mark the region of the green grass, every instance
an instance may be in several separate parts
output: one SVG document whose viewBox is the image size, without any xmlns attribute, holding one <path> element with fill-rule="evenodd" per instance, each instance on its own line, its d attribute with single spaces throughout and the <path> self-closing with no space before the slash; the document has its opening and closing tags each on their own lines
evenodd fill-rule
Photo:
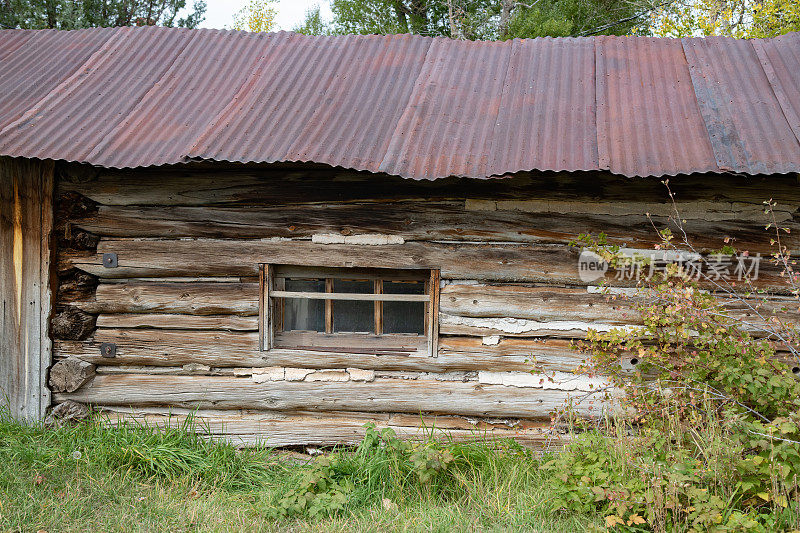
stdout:
<svg viewBox="0 0 800 533">
<path fill-rule="evenodd" d="M 314 467 L 285 460 L 277 450 L 261 449 L 241 451 L 223 443 L 210 443 L 197 436 L 191 427 L 159 431 L 144 427 L 105 428 L 95 423 L 50 430 L 19 425 L 0 415 L 0 531 L 319 531 L 582 531 L 602 517 L 564 516 L 552 511 L 545 477 L 536 458 L 516 447 L 450 443 L 445 448 L 454 455 L 453 468 L 427 482 L 420 482 L 416 473 L 388 465 L 392 458 L 375 447 L 368 453 L 362 450 L 339 450 L 334 453 L 337 474 L 358 481 L 343 510 L 330 517 L 275 518 L 276 503 L 299 484 Z M 387 509 L 382 499 L 392 499 Z"/>
</svg>

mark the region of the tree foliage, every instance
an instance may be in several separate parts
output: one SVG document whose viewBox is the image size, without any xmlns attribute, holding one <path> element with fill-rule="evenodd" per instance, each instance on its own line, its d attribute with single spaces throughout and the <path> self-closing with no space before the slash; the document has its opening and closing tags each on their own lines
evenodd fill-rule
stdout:
<svg viewBox="0 0 800 533">
<path fill-rule="evenodd" d="M 294 29 L 305 34 L 385 34 L 404 33 L 465 39 L 500 40 L 549 36 L 616 35 L 635 34 L 671 37 L 722 35 L 737 37 L 769 37 L 793 31 L 800 31 L 800 2 L 795 0 L 483 0 L 332 0 L 331 7 L 333 18 L 329 23 L 321 19 L 319 7 L 309 11 L 303 24 Z"/>
<path fill-rule="evenodd" d="M 719 35 L 743 38 L 771 37 L 794 31 L 800 31 L 800 3 L 795 0 L 676 0 L 659 8 L 652 13 L 649 30 L 653 35 L 668 37 L 703 36 Z"/>
<path fill-rule="evenodd" d="M 507 34 L 502 38 L 524 38 L 542 36 L 576 36 L 597 34 L 616 35 L 630 34 L 636 23 L 652 8 L 650 1 L 622 0 L 551 0 L 547 1 L 533 2 L 531 8 L 520 4 L 512 13 Z"/>
<path fill-rule="evenodd" d="M 253 32 L 267 32 L 275 30 L 277 11 L 274 5 L 274 0 L 251 0 L 249 4 L 243 7 L 234 17 L 233 28 L 237 30 L 241 30 Z"/>
<path fill-rule="evenodd" d="M 293 31 L 308 35 L 327 35 L 331 34 L 331 30 L 330 26 L 322 17 L 319 5 L 316 5 L 306 11 L 305 17 L 302 23 L 293 28 Z"/>
<path fill-rule="evenodd" d="M 295 29 L 300 32 L 318 34 L 384 34 L 405 33 L 466 39 L 500 40 L 546 36 L 573 36 L 593 33 L 599 28 L 606 34 L 628 34 L 652 9 L 652 0 L 531 0 L 527 2 L 512 0 L 332 0 L 333 21 L 326 24 L 321 21 L 318 8 L 309 11 L 303 24 Z"/>
<path fill-rule="evenodd" d="M 42 29 L 42 28 L 73 29 L 93 27 L 138 26 L 154 25 L 195 28 L 204 20 L 206 5 L 205 0 L 196 0 L 188 10 L 186 0 L 0 0 L 0 26 L 7 28 Z"/>
</svg>

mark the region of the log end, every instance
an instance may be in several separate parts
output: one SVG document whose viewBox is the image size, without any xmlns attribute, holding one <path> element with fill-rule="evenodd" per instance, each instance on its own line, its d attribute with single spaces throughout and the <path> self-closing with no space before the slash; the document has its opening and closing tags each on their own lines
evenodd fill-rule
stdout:
<svg viewBox="0 0 800 533">
<path fill-rule="evenodd" d="M 45 420 L 45 427 L 61 427 L 68 424 L 74 424 L 89 418 L 91 414 L 90 409 L 85 405 L 71 400 L 67 400 L 53 408 Z"/>
<path fill-rule="evenodd" d="M 92 378 L 95 374 L 95 365 L 76 357 L 71 357 L 67 359 L 58 362 L 50 369 L 49 383 L 51 390 L 57 393 L 66 392 L 70 393 L 77 390 Z"/>
</svg>

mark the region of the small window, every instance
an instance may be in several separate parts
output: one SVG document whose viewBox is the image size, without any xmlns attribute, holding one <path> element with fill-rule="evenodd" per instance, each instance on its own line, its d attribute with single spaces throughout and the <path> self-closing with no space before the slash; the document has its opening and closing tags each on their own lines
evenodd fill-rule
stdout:
<svg viewBox="0 0 800 533">
<path fill-rule="evenodd" d="M 263 349 L 290 349 L 384 355 L 436 355 L 439 279 L 439 270 L 352 269 L 348 268 L 322 268 L 281 265 L 262 265 L 262 313 L 261 328 Z"/>
</svg>

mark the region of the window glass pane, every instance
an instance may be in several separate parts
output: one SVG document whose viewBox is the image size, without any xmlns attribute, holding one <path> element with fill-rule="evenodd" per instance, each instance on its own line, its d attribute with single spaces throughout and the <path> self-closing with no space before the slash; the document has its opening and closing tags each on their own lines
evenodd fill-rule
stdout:
<svg viewBox="0 0 800 533">
<path fill-rule="evenodd" d="M 315 299 L 285 298 L 284 303 L 284 331 L 291 331 L 295 330 L 325 332 L 324 313 L 325 300 Z M 315 292 L 325 292 L 325 281 L 320 279 L 287 279 L 285 281 L 285 290 L 290 291 Z"/>
<path fill-rule="evenodd" d="M 425 312 L 426 302 L 383 302 L 383 332 L 388 334 L 393 333 L 407 333 L 425 335 Z M 409 282 L 383 281 L 383 292 L 387 294 L 425 294 L 425 282 Z"/>
<path fill-rule="evenodd" d="M 375 333 L 375 324 L 374 315 L 375 303 L 370 301 L 333 300 L 333 332 L 342 332 Z M 374 282 L 370 280 L 357 280 L 335 279 L 333 283 L 333 291 L 341 293 L 351 293 L 370 294 L 374 293 Z"/>
</svg>

